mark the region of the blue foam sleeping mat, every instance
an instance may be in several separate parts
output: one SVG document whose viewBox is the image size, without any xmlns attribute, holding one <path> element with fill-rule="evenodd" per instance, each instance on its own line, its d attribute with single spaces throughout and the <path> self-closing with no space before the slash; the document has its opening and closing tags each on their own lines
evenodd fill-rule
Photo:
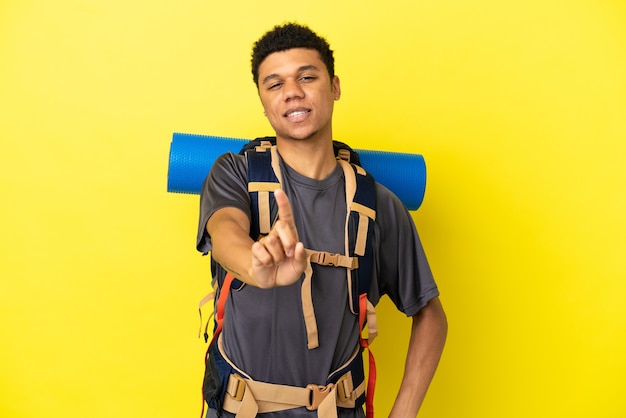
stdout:
<svg viewBox="0 0 626 418">
<path fill-rule="evenodd" d="M 249 140 L 245 139 L 181 133 L 174 133 L 170 148 L 167 191 L 174 193 L 199 194 L 204 180 L 216 159 L 221 155 L 228 152 L 238 153 Z M 375 180 L 392 191 L 403 203 L 410 210 L 417 210 L 423 201 L 426 183 L 426 169 L 423 155 L 417 154 L 355 149 L 358 154 L 363 168 L 373 175 Z"/>
</svg>

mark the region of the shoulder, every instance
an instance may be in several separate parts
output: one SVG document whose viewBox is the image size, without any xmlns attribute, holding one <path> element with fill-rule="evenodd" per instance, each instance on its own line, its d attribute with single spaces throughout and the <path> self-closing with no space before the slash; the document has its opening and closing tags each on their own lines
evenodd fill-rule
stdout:
<svg viewBox="0 0 626 418">
<path fill-rule="evenodd" d="M 247 166 L 246 159 L 245 155 L 236 154 L 231 152 L 228 152 L 218 157 L 211 168 L 211 172 L 231 171 L 232 172 L 247 172 Z"/>
<path fill-rule="evenodd" d="M 377 205 L 377 211 L 381 211 L 385 213 L 393 212 L 394 213 L 404 213 L 408 214 L 408 211 L 400 199 L 390 190 L 388 188 L 377 182 L 376 181 L 375 186 Z"/>
<path fill-rule="evenodd" d="M 216 187 L 220 188 L 232 182 L 239 183 L 247 183 L 248 172 L 246 160 L 245 156 L 228 152 L 218 157 L 212 165 L 203 185 L 203 190 L 210 189 Z"/>
<path fill-rule="evenodd" d="M 211 206 L 234 200 L 243 202 L 247 197 L 247 166 L 245 156 L 229 152 L 218 157 L 212 166 L 204 182 L 201 195 L 201 202 L 205 202 Z"/>
<path fill-rule="evenodd" d="M 412 235 L 416 235 L 416 229 L 413 218 L 411 214 L 399 198 L 391 191 L 383 185 L 376 183 L 376 221 L 375 219 L 376 230 L 379 235 L 381 240 L 385 240 L 389 239 L 396 240 L 402 237 L 408 237 Z"/>
</svg>

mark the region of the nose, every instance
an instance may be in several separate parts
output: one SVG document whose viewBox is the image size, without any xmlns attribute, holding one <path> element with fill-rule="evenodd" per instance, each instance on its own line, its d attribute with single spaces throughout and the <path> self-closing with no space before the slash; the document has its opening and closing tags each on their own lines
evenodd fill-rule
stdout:
<svg viewBox="0 0 626 418">
<path fill-rule="evenodd" d="M 285 82 L 283 89 L 284 96 L 285 102 L 293 99 L 300 99 L 304 97 L 304 91 L 300 85 L 297 80 L 289 80 Z"/>
</svg>

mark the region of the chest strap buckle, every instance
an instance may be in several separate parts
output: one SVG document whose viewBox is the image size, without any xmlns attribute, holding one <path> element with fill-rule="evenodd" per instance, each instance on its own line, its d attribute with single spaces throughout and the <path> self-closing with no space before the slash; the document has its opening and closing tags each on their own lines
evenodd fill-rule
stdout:
<svg viewBox="0 0 626 418">
<path fill-rule="evenodd" d="M 345 256 L 340 254 L 321 251 L 312 251 L 311 261 L 317 264 L 326 266 L 343 267 L 350 269 L 354 269 L 358 268 L 358 258 L 356 257 Z"/>
</svg>

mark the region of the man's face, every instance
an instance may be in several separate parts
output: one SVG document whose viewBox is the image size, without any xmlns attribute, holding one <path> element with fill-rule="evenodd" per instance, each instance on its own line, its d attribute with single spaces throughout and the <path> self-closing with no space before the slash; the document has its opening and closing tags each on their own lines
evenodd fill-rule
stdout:
<svg viewBox="0 0 626 418">
<path fill-rule="evenodd" d="M 334 101 L 339 99 L 340 93 L 339 79 L 335 77 L 331 80 L 327 69 L 316 50 L 300 48 L 296 48 L 270 54 L 259 66 L 259 77 L 258 81 L 260 98 L 266 115 L 278 138 L 300 140 L 315 137 L 325 137 L 332 138 L 332 116 Z"/>
</svg>

